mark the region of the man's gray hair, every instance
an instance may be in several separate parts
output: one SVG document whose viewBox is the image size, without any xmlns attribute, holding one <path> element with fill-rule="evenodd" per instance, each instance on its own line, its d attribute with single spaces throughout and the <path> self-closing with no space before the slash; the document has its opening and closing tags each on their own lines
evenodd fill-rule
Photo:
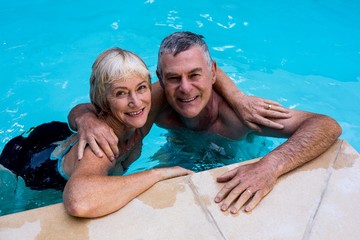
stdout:
<svg viewBox="0 0 360 240">
<path fill-rule="evenodd" d="M 158 58 L 157 71 L 162 75 L 162 70 L 160 64 L 160 60 L 163 54 L 172 54 L 175 56 L 180 53 L 189 49 L 192 47 L 199 47 L 202 49 L 205 58 L 210 69 L 212 65 L 212 60 L 210 55 L 209 50 L 207 45 L 203 39 L 204 37 L 200 35 L 187 31 L 177 32 L 171 34 L 164 39 L 161 43 L 158 54 Z"/>
</svg>

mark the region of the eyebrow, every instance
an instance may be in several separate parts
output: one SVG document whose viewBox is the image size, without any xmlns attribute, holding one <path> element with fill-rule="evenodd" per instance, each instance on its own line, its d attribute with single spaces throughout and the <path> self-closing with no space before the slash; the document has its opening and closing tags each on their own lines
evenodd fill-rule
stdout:
<svg viewBox="0 0 360 240">
<path fill-rule="evenodd" d="M 200 68 L 195 68 L 190 71 L 190 73 L 198 72 L 198 71 L 202 72 L 202 68 L 198 67 Z"/>
<path fill-rule="evenodd" d="M 166 79 L 168 77 L 174 76 L 178 76 L 179 74 L 172 72 L 169 72 L 165 73 L 165 75 Z M 195 72 L 199 72 L 198 71 L 202 72 L 202 68 L 200 67 L 196 68 L 195 68 L 189 71 L 190 75 L 191 74 Z"/>
<path fill-rule="evenodd" d="M 115 86 L 114 90 L 119 89 L 129 89 L 127 87 L 119 86 Z M 147 81 L 145 80 L 136 85 L 136 87 L 138 87 L 143 84 L 145 84 L 143 83 L 147 84 Z"/>
</svg>

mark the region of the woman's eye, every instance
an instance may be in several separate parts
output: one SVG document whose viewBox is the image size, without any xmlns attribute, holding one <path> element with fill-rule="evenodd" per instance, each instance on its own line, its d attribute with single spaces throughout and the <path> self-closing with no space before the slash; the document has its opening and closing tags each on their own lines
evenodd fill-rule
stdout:
<svg viewBox="0 0 360 240">
<path fill-rule="evenodd" d="M 144 92 L 148 87 L 146 85 L 142 85 L 138 87 L 138 91 Z"/>
<path fill-rule="evenodd" d="M 126 92 L 122 91 L 117 91 L 116 94 L 117 97 L 125 96 L 126 94 Z"/>
</svg>

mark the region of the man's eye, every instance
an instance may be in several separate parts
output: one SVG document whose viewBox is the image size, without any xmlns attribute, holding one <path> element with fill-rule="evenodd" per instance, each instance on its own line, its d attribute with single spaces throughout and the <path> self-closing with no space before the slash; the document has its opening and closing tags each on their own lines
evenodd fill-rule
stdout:
<svg viewBox="0 0 360 240">
<path fill-rule="evenodd" d="M 192 74 L 191 73 L 190 78 L 195 78 L 200 76 L 200 74 L 196 73 Z"/>
<path fill-rule="evenodd" d="M 171 77 L 167 78 L 168 81 L 173 82 L 177 81 L 181 78 L 177 77 L 173 76 L 175 77 Z"/>
</svg>

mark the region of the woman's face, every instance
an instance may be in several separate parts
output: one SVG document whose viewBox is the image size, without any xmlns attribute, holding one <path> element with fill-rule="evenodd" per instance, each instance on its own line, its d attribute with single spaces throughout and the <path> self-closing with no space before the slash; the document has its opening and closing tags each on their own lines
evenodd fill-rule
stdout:
<svg viewBox="0 0 360 240">
<path fill-rule="evenodd" d="M 107 92 L 107 98 L 112 115 L 116 119 L 128 127 L 138 128 L 143 127 L 147 120 L 148 115 L 150 111 L 151 105 L 151 96 L 150 83 L 149 79 L 140 77 L 135 75 L 133 75 L 126 78 L 127 79 L 116 80 L 111 84 L 110 88 Z"/>
</svg>

